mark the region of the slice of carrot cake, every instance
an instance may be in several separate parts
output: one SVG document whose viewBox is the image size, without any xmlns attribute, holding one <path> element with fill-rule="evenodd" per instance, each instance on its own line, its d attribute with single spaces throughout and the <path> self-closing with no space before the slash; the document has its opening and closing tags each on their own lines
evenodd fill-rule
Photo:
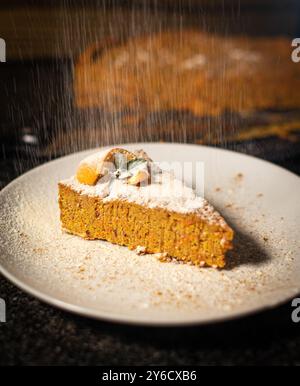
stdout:
<svg viewBox="0 0 300 386">
<path fill-rule="evenodd" d="M 194 190 L 186 186 L 181 180 L 177 179 L 170 173 L 162 170 L 141 150 L 133 152 L 118 148 L 114 148 L 90 156 L 83 160 L 79 165 L 75 176 L 59 183 L 59 196 L 60 216 L 63 230 L 87 239 L 100 239 L 149 253 L 161 253 L 180 260 L 202 266 L 206 265 L 220 267 L 225 267 L 225 252 L 232 248 L 233 232 L 222 217 L 204 198 L 197 196 Z"/>
</svg>

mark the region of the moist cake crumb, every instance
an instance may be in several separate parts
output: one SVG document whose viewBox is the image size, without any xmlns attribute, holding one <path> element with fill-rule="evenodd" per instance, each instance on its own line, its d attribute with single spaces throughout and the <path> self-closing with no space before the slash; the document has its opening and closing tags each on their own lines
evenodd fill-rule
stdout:
<svg viewBox="0 0 300 386">
<path fill-rule="evenodd" d="M 173 261 L 178 264 L 189 262 L 193 264 L 203 266 L 203 262 L 209 266 L 225 267 L 225 253 L 232 248 L 233 231 L 227 224 L 224 219 L 203 197 L 197 196 L 193 189 L 185 185 L 183 181 L 175 178 L 171 173 L 163 171 L 155 165 L 154 172 L 147 184 L 130 184 L 142 172 L 147 175 L 154 162 L 143 151 L 131 152 L 124 149 L 114 148 L 86 158 L 79 165 L 76 176 L 59 183 L 59 198 L 60 216 L 63 230 L 70 233 L 90 240 L 101 239 L 123 246 L 135 251 L 139 255 L 160 253 L 158 260 L 163 261 Z M 107 159 L 113 160 L 111 164 L 107 166 Z M 117 172 L 112 166 L 117 166 Z"/>
<path fill-rule="evenodd" d="M 146 247 L 142 246 L 137 246 L 135 250 L 136 254 L 138 255 L 142 255 L 146 254 Z"/>
</svg>

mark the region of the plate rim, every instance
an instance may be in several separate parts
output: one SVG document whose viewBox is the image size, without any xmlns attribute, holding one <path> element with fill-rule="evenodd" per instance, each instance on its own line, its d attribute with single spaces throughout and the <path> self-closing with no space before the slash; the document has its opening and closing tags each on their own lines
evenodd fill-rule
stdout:
<svg viewBox="0 0 300 386">
<path fill-rule="evenodd" d="M 232 312 L 226 315 L 213 316 L 202 320 L 196 317 L 190 318 L 186 320 L 167 320 L 163 319 L 159 320 L 151 321 L 133 316 L 104 311 L 77 305 L 58 299 L 39 290 L 25 283 L 10 272 L 0 263 L 0 274 L 13 284 L 23 291 L 39 300 L 66 312 L 102 321 L 133 325 L 153 327 L 165 327 L 169 326 L 176 327 L 215 324 L 225 322 L 242 318 L 259 313 L 266 310 L 272 309 L 288 302 L 300 293 L 296 290 L 288 296 L 267 305 L 256 306 L 245 310 Z M 4 187 L 0 192 L 0 196 L 27 177 L 28 174 L 34 173 L 47 165 L 61 162 L 61 160 L 73 157 L 73 156 L 91 152 L 97 150 L 103 150 L 113 147 L 140 146 L 138 147 L 151 145 L 158 146 L 184 146 L 223 152 L 250 158 L 278 169 L 287 173 L 292 177 L 300 178 L 298 175 L 282 167 L 271 162 L 254 156 L 231 150 L 209 146 L 185 143 L 169 142 L 132 142 L 93 148 L 69 154 L 44 163 L 33 168 L 17 177 Z"/>
<path fill-rule="evenodd" d="M 64 312 L 70 312 L 71 314 L 104 322 L 110 322 L 134 326 L 157 327 L 175 327 L 202 326 L 222 323 L 240 319 L 248 316 L 255 315 L 268 310 L 273 309 L 288 302 L 295 297 L 298 292 L 282 300 L 279 300 L 269 305 L 263 305 L 259 307 L 254 307 L 247 310 L 233 312 L 227 315 L 216 316 L 201 320 L 196 317 L 188 320 L 160 320 L 150 321 L 146 319 L 127 316 L 121 314 L 103 311 L 100 312 L 94 309 L 76 305 L 63 301 L 48 295 L 24 283 L 6 270 L 0 264 L 0 274 L 8 280 L 15 286 L 23 291 L 28 295 L 32 296 L 42 302 L 59 309 Z"/>
</svg>

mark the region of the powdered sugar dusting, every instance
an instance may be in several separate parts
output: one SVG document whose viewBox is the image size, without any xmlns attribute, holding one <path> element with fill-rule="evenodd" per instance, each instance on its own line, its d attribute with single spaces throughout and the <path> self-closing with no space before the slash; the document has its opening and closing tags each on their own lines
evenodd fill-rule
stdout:
<svg viewBox="0 0 300 386">
<path fill-rule="evenodd" d="M 87 241 L 75 236 L 68 235 L 61 231 L 57 201 L 57 182 L 74 169 L 74 158 L 61 159 L 58 163 L 48 164 L 24 177 L 0 193 L 0 230 L 1 234 L 0 253 L 0 268 L 4 269 L 32 288 L 60 301 L 89 310 L 90 314 L 100 317 L 141 322 L 173 322 L 206 321 L 236 315 L 262 307 L 270 306 L 295 295 L 299 289 L 299 244 L 297 237 L 299 226 L 297 201 L 288 188 L 292 185 L 299 190 L 299 180 L 287 172 L 287 181 L 274 191 L 273 184 L 279 180 L 283 181 L 283 171 L 267 164 L 258 187 L 253 184 L 244 158 L 224 167 L 226 163 L 222 157 L 222 174 L 206 188 L 208 196 L 214 198 L 214 204 L 224 209 L 224 215 L 235 228 L 237 236 L 234 250 L 228 256 L 228 267 L 223 271 L 175 263 L 161 263 L 155 255 L 137 255 L 135 251 L 102 241 Z M 269 207 L 269 199 L 278 204 L 287 193 L 290 199 L 279 205 Z M 245 179 L 238 183 L 233 179 L 237 171 L 243 173 Z M 255 159 L 250 159 L 255 170 L 259 172 Z M 211 152 L 219 150 L 211 149 L 207 158 L 211 160 Z M 284 213 L 280 212 L 282 205 L 286 205 Z M 235 204 L 226 208 L 228 201 Z M 217 154 L 226 158 L 226 152 Z M 220 192 L 215 193 L 216 186 L 220 187 Z M 264 194 L 258 199 L 257 192 Z M 263 176 L 269 175 L 270 181 Z"/>
<path fill-rule="evenodd" d="M 183 181 L 175 178 L 172 173 L 160 170 L 157 173 L 157 167 L 143 150 L 139 150 L 134 153 L 146 159 L 151 166 L 153 165 L 155 173 L 151 173 L 151 182 L 140 186 L 130 185 L 123 180 L 110 178 L 111 179 L 101 179 L 93 186 L 82 184 L 77 181 L 76 177 L 72 177 L 66 180 L 60 182 L 73 190 L 81 194 L 91 196 L 95 196 L 100 198 L 107 202 L 114 200 L 124 200 L 138 204 L 150 208 L 161 208 L 169 211 L 188 214 L 189 213 L 195 213 L 200 217 L 211 223 L 215 223 L 225 227 L 226 223 L 220 215 L 203 197 L 197 196 L 194 190 L 186 185 Z M 80 162 L 92 165 L 103 159 L 104 152 L 98 152 L 88 157 Z"/>
<path fill-rule="evenodd" d="M 194 212 L 204 207 L 208 203 L 201 197 L 197 197 L 193 189 L 186 186 L 179 180 L 175 179 L 168 173 L 162 173 L 159 177 L 159 182 L 153 182 L 145 186 L 133 186 L 125 183 L 121 180 L 116 180 L 100 183 L 93 186 L 80 184 L 75 177 L 61 181 L 61 183 L 72 188 L 75 191 L 81 194 L 91 196 L 97 196 L 107 202 L 113 200 L 124 200 L 146 206 L 150 208 L 159 207 L 165 209 L 182 213 L 187 213 Z"/>
</svg>

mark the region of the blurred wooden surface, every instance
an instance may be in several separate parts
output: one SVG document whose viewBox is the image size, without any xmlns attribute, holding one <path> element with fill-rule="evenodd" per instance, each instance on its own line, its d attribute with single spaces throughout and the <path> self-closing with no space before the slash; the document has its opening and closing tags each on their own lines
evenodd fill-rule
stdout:
<svg viewBox="0 0 300 386">
<path fill-rule="evenodd" d="M 115 4 L 123 4 L 115 7 L 109 6 L 96 7 L 93 1 L 86 1 L 85 6 L 76 5 L 76 1 L 69 6 L 62 6 L 60 1 L 55 1 L 53 6 L 49 6 L 47 2 L 42 1 L 40 5 L 27 5 L 17 5 L 25 2 L 0 2 L 0 37 L 5 39 L 7 44 L 7 59 L 12 61 L 23 59 L 63 57 L 73 57 L 78 55 L 86 46 L 95 41 L 108 37 L 125 38 L 129 35 L 141 34 L 168 28 L 176 28 L 187 26 L 191 26 L 219 33 L 236 33 L 258 35 L 289 35 L 295 37 L 299 30 L 299 5 L 294 0 L 284 1 L 285 7 L 274 6 L 270 6 L 270 1 L 260 2 L 265 4 L 265 7 L 254 7 L 259 4 L 256 0 L 252 7 L 244 9 L 234 6 L 230 10 L 218 7 L 206 9 L 202 0 L 199 6 L 195 8 L 195 1 L 189 1 L 190 6 L 181 8 L 168 6 L 156 8 L 152 6 L 141 6 L 141 1 L 131 2 L 129 6 L 125 6 L 123 2 L 115 2 Z M 215 0 L 214 5 L 221 2 Z M 181 3 L 187 5 L 186 1 Z"/>
</svg>

